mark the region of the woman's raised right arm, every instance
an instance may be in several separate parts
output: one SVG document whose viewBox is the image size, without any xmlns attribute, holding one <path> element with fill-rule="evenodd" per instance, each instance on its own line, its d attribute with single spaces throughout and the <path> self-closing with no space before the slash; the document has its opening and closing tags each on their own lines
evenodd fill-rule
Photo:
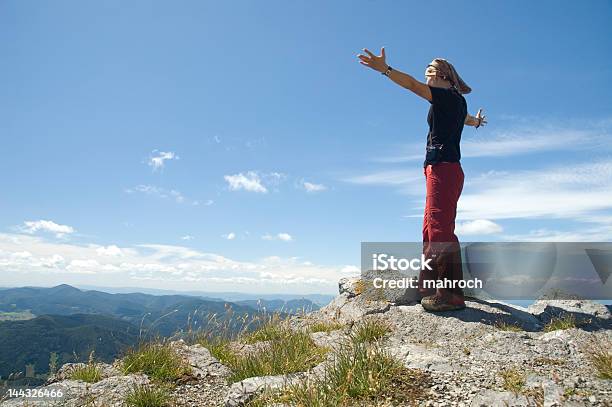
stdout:
<svg viewBox="0 0 612 407">
<path fill-rule="evenodd" d="M 431 90 L 426 84 L 419 81 L 410 75 L 393 68 L 387 75 L 392 81 L 431 102 L 432 100 Z M 387 71 L 389 67 L 386 62 L 386 56 L 384 47 L 382 47 L 380 56 L 375 55 L 365 48 L 362 50 L 368 54 L 368 55 L 359 54 L 357 55 L 360 60 L 360 63 L 377 71 L 383 73 Z"/>
</svg>

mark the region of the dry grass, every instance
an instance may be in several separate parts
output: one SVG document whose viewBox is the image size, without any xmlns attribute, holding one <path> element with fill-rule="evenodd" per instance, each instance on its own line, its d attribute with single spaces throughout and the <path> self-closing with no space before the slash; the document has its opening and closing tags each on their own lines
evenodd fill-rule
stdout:
<svg viewBox="0 0 612 407">
<path fill-rule="evenodd" d="M 612 380 L 612 341 L 608 340 L 597 340 L 593 339 L 588 345 L 583 347 L 583 351 L 586 355 L 591 365 L 597 373 L 598 377 L 603 379 Z"/>
</svg>

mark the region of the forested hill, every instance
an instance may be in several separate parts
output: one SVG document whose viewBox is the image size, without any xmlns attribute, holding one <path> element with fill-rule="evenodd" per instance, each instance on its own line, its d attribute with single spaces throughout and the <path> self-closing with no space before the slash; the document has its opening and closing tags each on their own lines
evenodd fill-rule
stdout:
<svg viewBox="0 0 612 407">
<path fill-rule="evenodd" d="M 136 344 L 138 339 L 138 327 L 130 323 L 111 316 L 87 314 L 75 314 L 71 315 L 44 315 L 29 320 L 0 322 L 0 376 L 5 378 L 12 373 L 25 372 L 25 366 L 30 364 L 34 366 L 34 373 L 47 373 L 52 353 L 57 355 L 57 366 L 69 362 L 87 360 L 90 352 L 94 350 L 96 359 L 109 362 L 116 358 L 128 347 Z"/>
</svg>

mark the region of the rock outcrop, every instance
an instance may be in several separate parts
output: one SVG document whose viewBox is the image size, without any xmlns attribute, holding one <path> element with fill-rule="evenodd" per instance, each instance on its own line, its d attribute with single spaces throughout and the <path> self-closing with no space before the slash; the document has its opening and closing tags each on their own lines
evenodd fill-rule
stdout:
<svg viewBox="0 0 612 407">
<path fill-rule="evenodd" d="M 570 300 L 541 300 L 525 308 L 501 302 L 469 298 L 465 310 L 437 313 L 427 313 L 409 292 L 385 292 L 385 300 L 364 294 L 368 289 L 360 279 L 342 279 L 339 285 L 339 295 L 329 304 L 318 311 L 292 318 L 291 326 L 298 330 L 315 322 L 333 323 L 342 327 L 328 332 L 318 332 L 309 334 L 316 345 L 335 351 L 351 333 L 354 326 L 365 320 L 379 318 L 392 328 L 380 346 L 407 368 L 425 373 L 429 379 L 424 398 L 418 401 L 419 406 L 612 406 L 612 381 L 600 377 L 594 368 L 590 357 L 594 345 L 612 345 L 612 318 L 609 307 L 590 301 Z M 192 379 L 184 383 L 178 383 L 172 393 L 174 406 L 242 406 L 266 389 L 279 389 L 308 377 L 321 376 L 329 365 L 330 358 L 309 370 L 288 375 L 253 377 L 231 384 L 226 380 L 232 373 L 204 347 L 177 341 L 171 345 L 192 369 Z M 70 380 L 70 373 L 80 365 L 70 364 L 62 367 L 48 382 L 44 389 L 61 388 L 66 395 L 62 405 L 81 406 L 88 400 L 103 401 L 103 406 L 122 406 L 122 397 L 133 385 L 146 385 L 150 380 L 144 375 L 124 375 L 114 366 L 102 365 L 102 381 L 92 384 Z M 230 348 L 242 354 L 268 351 L 268 345 L 264 342 L 253 345 L 233 343 Z M 13 399 L 0 404 L 4 406 L 45 405 Z M 561 318 L 570 322 L 561 329 L 555 329 L 552 323 Z"/>
</svg>

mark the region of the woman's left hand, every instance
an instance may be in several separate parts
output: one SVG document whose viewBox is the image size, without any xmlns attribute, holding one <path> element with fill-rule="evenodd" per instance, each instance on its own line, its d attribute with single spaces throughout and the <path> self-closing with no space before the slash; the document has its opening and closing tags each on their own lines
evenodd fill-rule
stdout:
<svg viewBox="0 0 612 407">
<path fill-rule="evenodd" d="M 360 58 L 360 63 L 377 71 L 382 73 L 386 71 L 388 67 L 386 63 L 386 58 L 385 49 L 386 48 L 382 47 L 380 56 L 375 55 L 367 49 L 364 48 L 363 51 L 369 55 L 358 54 L 357 57 Z"/>
<path fill-rule="evenodd" d="M 475 127 L 478 127 L 483 126 L 487 124 L 486 116 L 482 114 L 482 109 L 483 108 L 479 109 L 475 117 L 478 120 L 479 124 Z"/>
</svg>

